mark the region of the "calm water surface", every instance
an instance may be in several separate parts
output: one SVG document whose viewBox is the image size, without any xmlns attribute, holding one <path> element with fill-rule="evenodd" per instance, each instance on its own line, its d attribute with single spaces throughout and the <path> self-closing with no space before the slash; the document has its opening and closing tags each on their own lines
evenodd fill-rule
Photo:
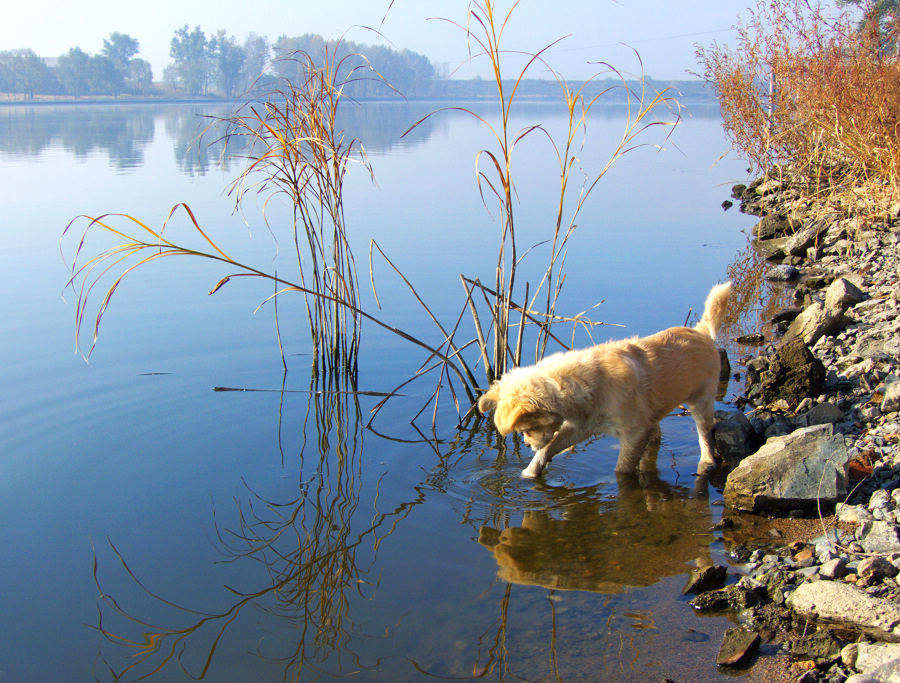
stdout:
<svg viewBox="0 0 900 683">
<path fill-rule="evenodd" d="M 278 310 L 290 371 L 282 372 L 271 309 L 253 310 L 271 292 L 261 283 L 233 282 L 211 298 L 206 294 L 224 272 L 173 258 L 126 280 L 110 309 L 90 364 L 74 353 L 74 302 L 58 238 L 76 215 L 126 212 L 158 227 L 174 203 L 185 201 L 226 250 L 264 268 L 289 268 L 291 244 L 274 242 L 254 201 L 236 214 L 226 189 L 240 168 L 194 140 L 211 110 L 190 106 L 0 107 L 0 171 L 3 232 L 0 427 L 3 610 L 0 681 L 136 679 L 254 681 L 351 676 L 362 681 L 437 678 L 643 680 L 716 678 L 714 657 L 728 620 L 695 616 L 679 591 L 696 561 L 723 561 L 723 540 L 710 530 L 718 517 L 715 489 L 692 490 L 698 448 L 692 420 L 673 416 L 664 422 L 659 474 L 637 484 L 615 480 L 616 440 L 600 438 L 556 459 L 542 482 L 523 481 L 518 474 L 531 455 L 508 438 L 505 448 L 488 426 L 461 432 L 448 405 L 439 411 L 435 436 L 409 424 L 434 387 L 430 382 L 410 386 L 366 428 L 376 398 L 341 392 L 349 387 L 310 382 L 308 341 L 301 299 L 284 298 Z M 593 318 L 627 326 L 598 328 L 597 341 L 684 323 L 741 248 L 746 217 L 719 209 L 731 182 L 744 179 L 741 164 L 715 161 L 725 148 L 716 111 L 691 110 L 666 151 L 636 150 L 612 169 L 583 211 L 568 257 L 568 279 L 561 311 L 576 313 L 603 299 Z M 363 139 L 376 173 L 375 185 L 361 169 L 351 172 L 345 210 L 363 275 L 369 239 L 375 238 L 443 318 L 455 317 L 462 301 L 458 274 L 491 278 L 496 227 L 474 188 L 474 158 L 486 134 L 467 116 L 447 112 L 401 140 L 400 135 L 429 105 L 372 105 L 354 111 L 348 126 Z M 553 217 L 553 169 L 547 149 L 531 142 L 521 147 L 518 214 L 524 242 L 541 242 Z M 364 327 L 359 389 L 387 392 L 415 371 L 423 359 L 418 350 L 370 325 Z M 437 334 L 384 264 L 375 263 L 382 318 L 437 342 Z M 621 111 L 605 110 L 591 118 L 583 163 L 596 168 L 610 140 L 621 134 Z M 560 122 L 549 107 L 523 108 L 514 126 Z M 268 218 L 277 228 L 288 214 L 274 205 Z M 213 391 L 216 386 L 259 391 Z"/>
</svg>

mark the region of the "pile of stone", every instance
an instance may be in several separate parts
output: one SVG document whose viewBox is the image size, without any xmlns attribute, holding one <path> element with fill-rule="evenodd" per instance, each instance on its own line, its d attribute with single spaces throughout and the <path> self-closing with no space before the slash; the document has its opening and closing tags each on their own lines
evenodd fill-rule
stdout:
<svg viewBox="0 0 900 683">
<path fill-rule="evenodd" d="M 754 231 L 756 247 L 771 262 L 770 278 L 793 282 L 796 307 L 779 313 L 771 323 L 781 336 L 745 364 L 745 409 L 719 413 L 715 433 L 717 449 L 730 468 L 724 485 L 725 523 L 740 511 L 810 518 L 834 516 L 817 539 L 790 545 L 732 549 L 740 580 L 726 587 L 692 586 L 694 608 L 703 611 L 734 610 L 742 625 L 728 633 L 718 661 L 727 666 L 741 661 L 761 643 L 776 639 L 799 663 L 803 681 L 900 681 L 900 412 L 900 206 L 893 207 L 872 223 L 844 217 L 799 201 L 788 184 L 776 177 L 766 177 L 748 187 L 734 186 L 743 211 L 762 216 Z"/>
</svg>

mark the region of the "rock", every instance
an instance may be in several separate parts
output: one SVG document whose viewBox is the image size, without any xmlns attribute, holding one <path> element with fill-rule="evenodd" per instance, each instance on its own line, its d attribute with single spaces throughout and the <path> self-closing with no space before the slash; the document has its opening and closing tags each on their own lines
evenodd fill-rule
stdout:
<svg viewBox="0 0 900 683">
<path fill-rule="evenodd" d="M 823 629 L 790 638 L 789 645 L 792 658 L 803 661 L 812 661 L 819 665 L 826 665 L 839 660 L 845 643 L 840 639 L 829 629 Z"/>
<path fill-rule="evenodd" d="M 753 229 L 752 233 L 755 238 L 759 240 L 767 240 L 787 233 L 790 229 L 790 224 L 786 216 L 779 214 L 769 214 L 761 219 Z"/>
<path fill-rule="evenodd" d="M 898 570 L 893 564 L 883 557 L 877 555 L 868 557 L 860 561 L 857 570 L 858 577 L 867 585 L 871 585 L 879 583 L 886 577 L 894 577 L 898 575 Z"/>
<path fill-rule="evenodd" d="M 825 310 L 834 314 L 841 313 L 861 302 L 864 298 L 863 292 L 852 283 L 844 278 L 838 278 L 832 282 L 826 291 L 824 306 Z"/>
<path fill-rule="evenodd" d="M 848 321 L 842 313 L 834 313 L 827 310 L 821 303 L 815 302 L 802 311 L 793 321 L 784 335 L 784 339 L 800 338 L 808 345 L 813 345 L 821 336 L 832 336 L 845 327 Z"/>
<path fill-rule="evenodd" d="M 761 640 L 757 633 L 738 628 L 733 628 L 726 631 L 716 659 L 717 664 L 723 666 L 732 666 L 737 664 L 749 655 L 756 651 Z"/>
<path fill-rule="evenodd" d="M 824 424 L 835 424 L 841 421 L 844 417 L 844 413 L 836 406 L 832 403 L 826 401 L 813 407 L 803 414 L 796 416 L 793 420 L 795 427 L 799 428 Z"/>
<path fill-rule="evenodd" d="M 736 611 L 760 604 L 760 597 L 755 591 L 740 584 L 734 584 L 724 588 L 701 593 L 690 601 L 691 606 L 700 612 L 713 612 Z"/>
<path fill-rule="evenodd" d="M 822 564 L 819 570 L 819 575 L 823 578 L 831 580 L 840 579 L 848 573 L 846 559 L 842 557 L 837 557 Z"/>
<path fill-rule="evenodd" d="M 900 410 L 900 381 L 895 381 L 886 385 L 884 391 L 884 396 L 881 402 L 880 407 L 882 413 L 888 413 Z"/>
<path fill-rule="evenodd" d="M 791 265 L 780 264 L 772 267 L 766 274 L 765 278 L 770 281 L 783 282 L 791 281 L 799 277 L 800 271 L 795 267 Z M 767 256 L 767 258 L 772 258 L 774 257 Z"/>
<path fill-rule="evenodd" d="M 810 621 L 836 625 L 888 642 L 900 642 L 900 604 L 886 599 L 872 597 L 861 589 L 846 583 L 831 581 L 812 581 L 798 586 L 787 598 L 788 607 L 800 616 Z"/>
<path fill-rule="evenodd" d="M 726 579 L 727 569 L 725 566 L 718 565 L 714 566 L 700 567 L 691 570 L 688 581 L 682 592 L 683 594 L 690 593 L 700 594 L 707 591 L 719 589 L 723 587 Z"/>
<path fill-rule="evenodd" d="M 733 464 L 738 462 L 759 447 L 760 443 L 759 437 L 747 417 L 740 411 L 716 411 L 717 421 L 712 429 L 717 453 L 725 461 Z"/>
<path fill-rule="evenodd" d="M 818 502 L 833 503 L 846 497 L 847 467 L 850 458 L 842 434 L 834 434 L 832 425 L 819 425 L 798 430 L 785 436 L 770 439 L 755 453 L 744 459 L 728 476 L 724 489 L 724 502 L 729 507 L 753 512 L 771 509 L 790 510 L 815 506 Z"/>
<path fill-rule="evenodd" d="M 826 233 L 829 226 L 828 222 L 824 220 L 814 221 L 803 227 L 794 235 L 789 238 L 785 246 L 785 250 L 790 254 L 796 256 L 805 256 L 810 248 L 818 247 L 822 236 Z"/>
<path fill-rule="evenodd" d="M 859 642 L 845 646 L 841 652 L 842 662 L 848 667 L 862 673 L 868 673 L 892 661 L 900 658 L 900 643 L 875 643 Z"/>
<path fill-rule="evenodd" d="M 726 349 L 722 347 L 718 348 L 720 359 L 720 365 L 719 382 L 727 382 L 730 380 L 731 368 Z"/>
<path fill-rule="evenodd" d="M 900 659 L 896 659 L 866 673 L 851 676 L 846 679 L 844 683 L 896 683 L 900 682 Z"/>
<path fill-rule="evenodd" d="M 867 508 L 861 505 L 853 505 L 842 503 L 838 503 L 835 508 L 835 514 L 838 521 L 858 523 L 865 521 L 872 521 L 874 518 Z"/>
<path fill-rule="evenodd" d="M 892 523 L 881 520 L 876 520 L 868 523 L 868 529 L 859 541 L 864 551 L 870 553 L 889 553 L 900 552 L 900 537 L 898 537 L 898 527 Z"/>
<path fill-rule="evenodd" d="M 822 394 L 825 387 L 826 371 L 822 362 L 811 353 L 801 338 L 783 340 L 767 368 L 759 373 L 759 397 L 762 402 L 770 403 L 782 398 L 792 405 L 798 405 L 805 397 L 816 397 Z"/>
</svg>

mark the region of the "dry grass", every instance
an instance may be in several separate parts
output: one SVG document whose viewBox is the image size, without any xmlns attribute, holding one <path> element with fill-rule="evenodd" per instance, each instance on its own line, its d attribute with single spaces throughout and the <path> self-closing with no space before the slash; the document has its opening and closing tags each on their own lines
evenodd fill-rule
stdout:
<svg viewBox="0 0 900 683">
<path fill-rule="evenodd" d="M 882 51 L 883 37 L 875 26 L 859 25 L 850 12 L 827 11 L 807 0 L 759 1 L 757 8 L 738 28 L 737 44 L 732 48 L 715 44 L 697 51 L 706 78 L 714 85 L 720 101 L 725 128 L 736 151 L 750 162 L 755 173 L 775 168 L 786 170 L 803 193 L 802 202 L 830 202 L 837 208 L 873 217 L 900 197 L 900 130 L 900 62 Z"/>
</svg>

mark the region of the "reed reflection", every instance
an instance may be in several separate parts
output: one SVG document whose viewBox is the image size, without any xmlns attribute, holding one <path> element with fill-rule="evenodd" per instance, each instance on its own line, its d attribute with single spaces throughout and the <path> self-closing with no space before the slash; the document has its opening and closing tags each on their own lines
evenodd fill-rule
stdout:
<svg viewBox="0 0 900 683">
<path fill-rule="evenodd" d="M 177 603 L 149 590 L 152 580 L 143 581 L 113 545 L 113 549 L 131 586 L 128 604 L 122 596 L 105 593 L 96 560 L 95 580 L 100 591 L 98 630 L 107 638 L 101 655 L 115 680 L 140 678 L 180 668 L 193 678 L 203 678 L 216 668 L 218 644 L 228 641 L 283 670 L 284 679 L 297 680 L 308 667 L 335 672 L 366 668 L 353 648 L 358 639 L 385 637 L 383 633 L 368 634 L 354 619 L 354 604 L 373 598 L 379 583 L 373 571 L 379 546 L 422 499 L 421 495 L 384 512 L 379 509 L 378 483 L 363 487 L 361 413 L 355 387 L 342 377 L 330 376 L 312 380 L 307 411 L 300 425 L 299 479 L 296 498 L 275 500 L 247 486 L 247 498 L 236 501 L 236 521 L 229 525 L 216 523 L 222 554 L 237 567 L 238 577 L 259 576 L 252 566 L 261 566 L 268 578 L 262 586 L 223 587 L 231 599 L 226 610 L 208 611 Z M 284 440 L 284 389 L 279 414 L 279 448 Z M 146 616 L 164 614 L 163 622 L 180 626 L 164 626 Z M 140 610 L 124 607 L 132 602 L 143 605 Z M 253 605 L 252 617 L 242 614 Z M 367 514 L 359 506 L 365 500 Z"/>
</svg>

